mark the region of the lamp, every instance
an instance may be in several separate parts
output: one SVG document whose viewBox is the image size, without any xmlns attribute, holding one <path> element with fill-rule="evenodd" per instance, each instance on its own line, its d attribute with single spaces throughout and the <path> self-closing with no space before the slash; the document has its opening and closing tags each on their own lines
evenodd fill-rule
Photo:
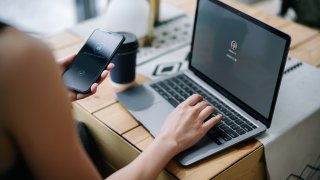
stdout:
<svg viewBox="0 0 320 180">
<path fill-rule="evenodd" d="M 133 33 L 139 38 L 139 42 L 141 46 L 145 46 L 150 44 L 152 40 L 153 34 L 154 25 L 158 20 L 159 16 L 159 12 L 160 0 L 111 0 L 108 5 L 106 16 L 106 24 L 109 29 L 113 31 L 125 31 Z"/>
</svg>

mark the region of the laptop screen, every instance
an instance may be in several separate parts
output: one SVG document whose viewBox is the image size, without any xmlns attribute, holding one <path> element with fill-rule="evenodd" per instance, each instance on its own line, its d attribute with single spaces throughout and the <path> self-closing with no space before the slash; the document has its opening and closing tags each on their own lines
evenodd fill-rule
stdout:
<svg viewBox="0 0 320 180">
<path fill-rule="evenodd" d="M 200 0 L 198 5 L 196 22 L 195 25 L 192 50 L 192 57 L 190 67 L 196 70 L 214 83 L 249 107 L 254 110 L 267 119 L 268 119 L 271 111 L 274 97 L 277 87 L 279 73 L 286 49 L 286 39 L 281 37 L 249 20 L 239 15 L 237 11 L 231 11 L 220 5 L 209 0 Z"/>
</svg>

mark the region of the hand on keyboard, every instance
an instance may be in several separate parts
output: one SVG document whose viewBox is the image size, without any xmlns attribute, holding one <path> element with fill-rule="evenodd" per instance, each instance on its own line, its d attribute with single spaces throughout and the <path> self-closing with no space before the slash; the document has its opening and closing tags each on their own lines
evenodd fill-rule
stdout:
<svg viewBox="0 0 320 180">
<path fill-rule="evenodd" d="M 161 137 L 165 139 L 174 143 L 178 146 L 177 153 L 178 153 L 190 147 L 202 138 L 207 132 L 210 129 L 221 120 L 222 115 L 218 115 L 209 119 L 209 120 L 205 121 L 209 115 L 210 115 L 214 112 L 214 108 L 204 101 L 202 97 L 198 94 L 194 94 L 188 98 L 183 102 L 176 107 L 169 115 L 166 120 L 161 130 L 160 138 Z"/>
</svg>

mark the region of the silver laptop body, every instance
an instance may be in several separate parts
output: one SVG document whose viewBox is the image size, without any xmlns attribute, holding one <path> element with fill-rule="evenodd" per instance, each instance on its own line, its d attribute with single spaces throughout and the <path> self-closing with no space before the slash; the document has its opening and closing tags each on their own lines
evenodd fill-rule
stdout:
<svg viewBox="0 0 320 180">
<path fill-rule="evenodd" d="M 187 80 L 195 84 L 209 99 L 218 99 L 221 104 L 217 106 L 227 108 L 227 113 L 217 110 L 228 120 L 232 120 L 231 124 L 237 119 L 243 119 L 250 124 L 243 128 L 238 124 L 236 128 L 241 127 L 239 131 L 234 130 L 235 134 L 227 136 L 230 138 L 207 135 L 192 147 L 179 154 L 175 158 L 180 164 L 187 166 L 263 132 L 270 126 L 286 60 L 290 43 L 290 37 L 283 33 L 217 0 L 198 0 L 191 50 L 191 58 L 188 70 L 174 76 L 161 79 L 137 86 L 117 94 L 117 98 L 138 121 L 155 136 L 159 135 L 162 125 L 168 114 L 173 110 L 175 105 L 168 100 L 177 99 L 170 96 L 174 93 L 180 94 L 178 98 L 186 99 L 181 95 L 181 90 L 176 90 L 172 87 L 188 87 Z M 222 121 L 216 128 L 227 134 L 228 129 L 223 129 L 222 125 L 229 125 Z M 227 114 L 233 114 L 229 118 Z M 162 88 L 158 86 L 166 85 Z"/>
</svg>

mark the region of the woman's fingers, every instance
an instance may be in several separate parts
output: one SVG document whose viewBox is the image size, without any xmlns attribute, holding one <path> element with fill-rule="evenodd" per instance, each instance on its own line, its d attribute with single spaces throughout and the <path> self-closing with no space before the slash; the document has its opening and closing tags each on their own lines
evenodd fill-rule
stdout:
<svg viewBox="0 0 320 180">
<path fill-rule="evenodd" d="M 83 94 L 80 93 L 76 94 L 76 100 L 79 100 L 84 98 L 88 96 L 87 94 Z"/>
<path fill-rule="evenodd" d="M 111 71 L 114 67 L 115 65 L 112 63 L 111 63 L 107 66 L 106 70 L 103 71 L 100 76 L 99 80 L 91 86 L 91 94 L 92 94 L 96 93 L 99 83 L 100 85 L 102 81 L 106 79 L 109 73 L 109 71 Z"/>
<path fill-rule="evenodd" d="M 96 93 L 98 85 L 95 83 L 91 86 L 91 92 L 86 94 L 78 93 L 76 95 L 76 100 L 84 99 L 85 98 L 91 95 Z"/>
<path fill-rule="evenodd" d="M 112 63 L 111 63 L 107 66 L 106 70 L 109 71 L 111 71 L 114 67 L 115 65 Z"/>
<path fill-rule="evenodd" d="M 200 113 L 198 119 L 200 122 L 201 120 L 201 124 L 207 117 L 208 119 L 208 116 L 212 114 L 214 112 L 214 108 L 211 106 L 207 105 Z"/>
<path fill-rule="evenodd" d="M 100 80 L 104 80 L 107 76 L 108 75 L 108 71 L 106 70 L 105 70 L 101 73 Z"/>
<path fill-rule="evenodd" d="M 112 63 L 111 63 L 107 66 L 106 70 L 105 70 L 102 72 L 100 77 L 97 83 L 99 84 L 105 79 L 106 79 L 109 73 L 114 67 L 115 65 Z"/>
<path fill-rule="evenodd" d="M 220 114 L 216 116 L 211 118 L 207 121 L 202 124 L 202 126 L 204 129 L 205 134 L 208 130 L 209 130 L 215 125 L 222 119 L 222 115 Z"/>
<path fill-rule="evenodd" d="M 199 102 L 194 106 L 193 107 L 197 114 L 198 114 L 208 106 L 208 103 L 206 101 L 202 101 L 200 102 Z"/>
<path fill-rule="evenodd" d="M 77 100 L 85 98 L 91 95 L 96 93 L 99 85 L 107 76 L 108 75 L 108 71 L 106 70 L 104 70 L 101 75 L 101 76 L 98 81 L 99 82 L 94 83 L 91 87 L 91 92 L 86 94 L 84 94 L 78 93 L 76 96 Z"/>
<path fill-rule="evenodd" d="M 95 82 L 91 87 L 91 92 L 86 94 L 78 93 L 76 95 L 76 99 L 74 100 L 79 100 L 87 97 L 91 95 L 96 93 L 98 86 L 97 82 L 96 84 Z"/>
<path fill-rule="evenodd" d="M 72 92 L 69 92 L 68 95 L 70 100 L 73 101 L 77 100 L 77 96 L 76 93 Z"/>
<path fill-rule="evenodd" d="M 99 84 L 98 83 L 94 83 L 91 87 L 91 94 L 97 93 L 96 92 Z"/>
<path fill-rule="evenodd" d="M 96 84 L 100 85 L 107 77 L 109 73 L 107 70 L 105 70 L 101 73 L 100 77 L 96 83 Z"/>
<path fill-rule="evenodd" d="M 200 95 L 196 94 L 193 94 L 193 95 L 186 99 L 183 103 L 184 104 L 189 106 L 193 106 L 197 104 L 199 102 L 203 100 L 203 99 Z"/>
</svg>

